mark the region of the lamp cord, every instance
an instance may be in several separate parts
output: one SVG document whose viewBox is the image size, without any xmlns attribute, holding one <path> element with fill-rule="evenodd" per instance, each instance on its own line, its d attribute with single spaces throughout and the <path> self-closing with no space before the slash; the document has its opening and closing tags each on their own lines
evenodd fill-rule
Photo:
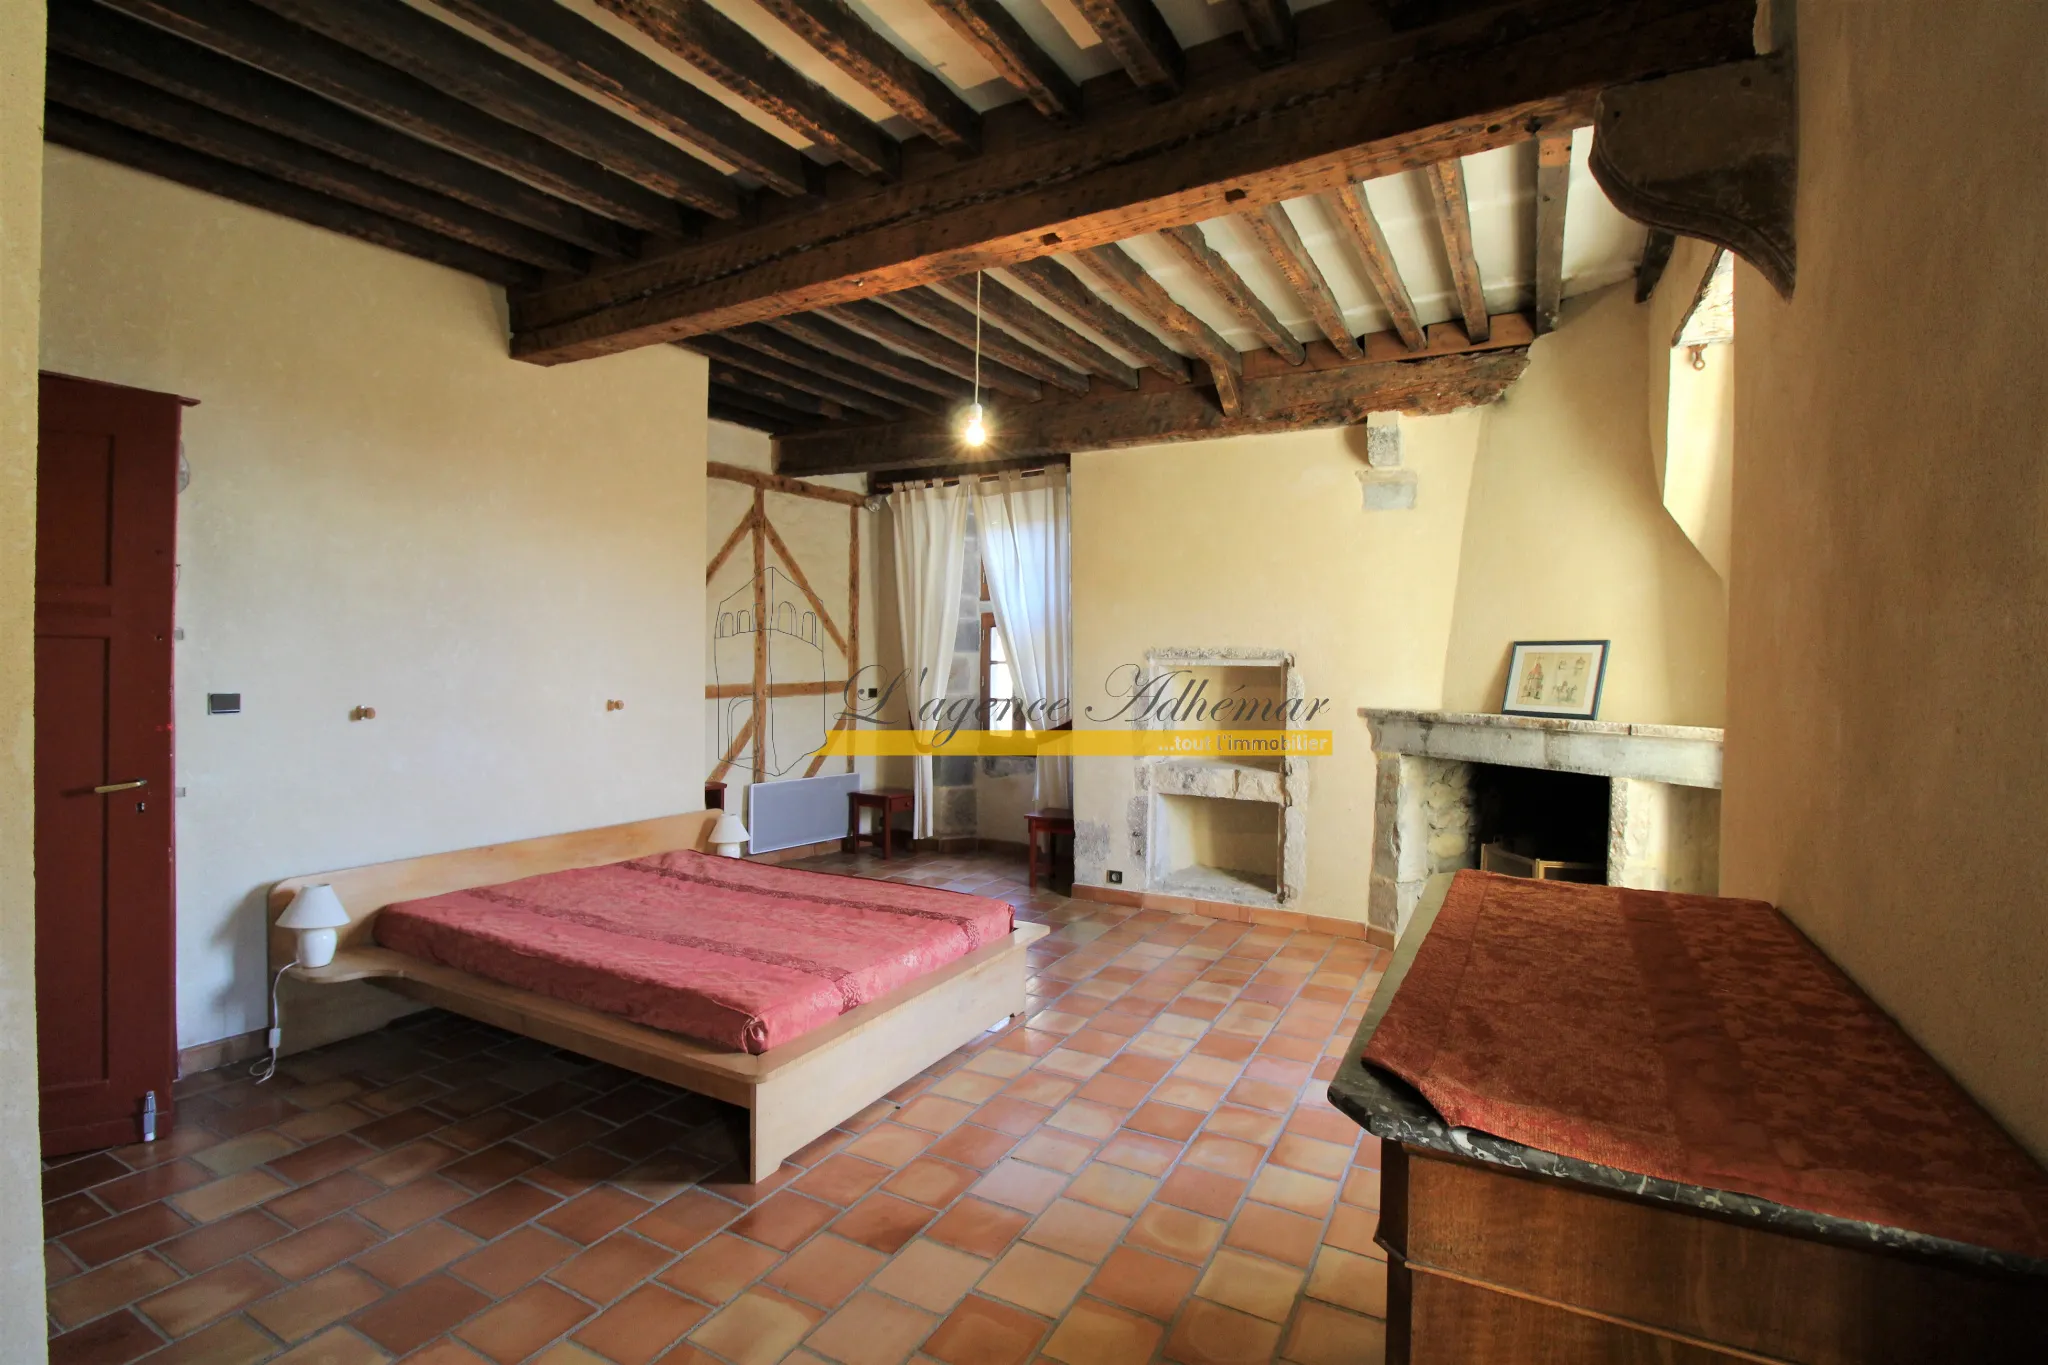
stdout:
<svg viewBox="0 0 2048 1365">
<path fill-rule="evenodd" d="M 979 383 L 982 343 L 982 286 L 983 272 L 978 270 L 976 278 L 975 317 L 975 340 L 973 400 L 976 407 L 979 408 Z"/>
<path fill-rule="evenodd" d="M 249 1073 L 259 1085 L 274 1077 L 278 1063 L 281 1040 L 281 1034 L 278 993 L 283 974 L 298 964 L 297 958 L 279 970 L 274 977 L 270 993 L 270 1007 L 269 1026 L 267 1034 L 268 1058 L 260 1058 L 249 1068 Z"/>
</svg>

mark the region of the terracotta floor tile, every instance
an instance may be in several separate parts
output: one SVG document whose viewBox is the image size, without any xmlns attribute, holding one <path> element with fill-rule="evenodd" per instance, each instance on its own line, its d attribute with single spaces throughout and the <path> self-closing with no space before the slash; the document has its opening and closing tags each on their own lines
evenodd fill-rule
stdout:
<svg viewBox="0 0 2048 1365">
<path fill-rule="evenodd" d="M 684 1257 L 658 1277 L 660 1282 L 712 1305 L 724 1304 L 738 1296 L 746 1287 L 780 1262 L 782 1258 L 774 1251 L 723 1232 Z"/>
<path fill-rule="evenodd" d="M 1298 1267 L 1307 1267 L 1314 1258 L 1323 1230 L 1318 1220 L 1248 1200 L 1236 1213 L 1225 1236 L 1225 1244 Z"/>
<path fill-rule="evenodd" d="M 1119 1128 L 1125 1111 L 1092 1101 L 1076 1098 L 1063 1105 L 1046 1120 L 1048 1125 L 1063 1131 L 1099 1140 L 1106 1139 Z"/>
<path fill-rule="evenodd" d="M 178 1270 L 153 1253 L 143 1252 L 113 1262 L 51 1288 L 47 1297 L 47 1309 L 60 1329 L 74 1328 L 168 1286 L 182 1278 Z"/>
<path fill-rule="evenodd" d="M 343 1210 L 385 1193 L 384 1187 L 352 1170 L 343 1170 L 283 1195 L 267 1200 L 262 1206 L 272 1215 L 296 1227 L 306 1227 L 319 1222 Z M 230 1180 L 241 1180 L 254 1176 L 262 1176 L 263 1172 L 247 1172 Z"/>
<path fill-rule="evenodd" d="M 1247 1142 L 1262 1148 L 1268 1147 L 1277 1140 L 1282 1131 L 1283 1121 L 1280 1116 L 1238 1106 L 1224 1105 L 1215 1112 L 1204 1125 L 1204 1131 Z"/>
<path fill-rule="evenodd" d="M 559 1284 L 598 1304 L 608 1303 L 676 1260 L 675 1253 L 666 1247 L 622 1231 L 598 1242 L 551 1272 L 549 1277 Z"/>
<path fill-rule="evenodd" d="M 1340 1203 L 1333 1213 L 1324 1238 L 1327 1243 L 1355 1254 L 1385 1259 L 1385 1251 L 1375 1241 L 1379 1219 L 1378 1211 Z"/>
<path fill-rule="evenodd" d="M 736 1219 L 744 1210 L 734 1203 L 699 1190 L 691 1190 L 660 1205 L 631 1225 L 628 1230 L 681 1252 L 693 1248 Z"/>
<path fill-rule="evenodd" d="M 186 1337 L 148 1357 L 149 1365 L 253 1365 L 272 1360 L 279 1349 L 275 1340 L 240 1315 L 223 1319 Z"/>
<path fill-rule="evenodd" d="M 1183 1153 L 1183 1145 L 1156 1136 L 1131 1132 L 1127 1129 L 1119 1131 L 1098 1153 L 1101 1160 L 1152 1176 L 1162 1176 Z"/>
<path fill-rule="evenodd" d="M 983 1277 L 977 1287 L 980 1293 L 1008 1301 L 1052 1319 L 1062 1314 L 1092 1274 L 1094 1265 L 1061 1256 L 1029 1243 L 1021 1243 L 1008 1250 Z"/>
<path fill-rule="evenodd" d="M 1385 1324 L 1377 1320 L 1349 1313 L 1312 1300 L 1303 1302 L 1281 1349 L 1286 1360 L 1303 1365 L 1383 1365 L 1385 1354 Z"/>
<path fill-rule="evenodd" d="M 51 1338 L 47 1346 L 50 1365 L 125 1365 L 162 1345 L 162 1337 L 131 1311 L 121 1311 L 98 1319 L 84 1326 Z"/>
<path fill-rule="evenodd" d="M 1125 1052 L 1112 1061 L 1105 1069 L 1107 1074 L 1128 1078 L 1149 1084 L 1158 1081 L 1173 1069 L 1174 1063 L 1172 1059 Z"/>
<path fill-rule="evenodd" d="M 1089 1294 L 1127 1307 L 1162 1321 L 1170 1321 L 1192 1293 L 1200 1273 L 1197 1268 L 1126 1245 L 1111 1253 L 1086 1289 Z"/>
<path fill-rule="evenodd" d="M 987 1073 L 967 1070 L 963 1067 L 933 1085 L 929 1093 L 975 1105 L 992 1097 L 1004 1086 L 1004 1079 Z"/>
<path fill-rule="evenodd" d="M 383 1350 L 343 1325 L 330 1329 L 275 1358 L 269 1365 L 383 1365 L 391 1358 Z"/>
<path fill-rule="evenodd" d="M 335 1269 L 275 1294 L 246 1310 L 251 1319 L 287 1343 L 299 1341 L 382 1298 L 386 1288 L 360 1271 L 345 1267 Z"/>
<path fill-rule="evenodd" d="M 441 1268 L 481 1245 L 475 1237 L 440 1222 L 430 1222 L 362 1252 L 355 1257 L 354 1265 L 390 1287 L 401 1287 Z"/>
<path fill-rule="evenodd" d="M 885 1193 L 876 1192 L 838 1218 L 831 1229 L 839 1235 L 887 1254 L 893 1254 L 932 1221 L 932 1209 Z"/>
<path fill-rule="evenodd" d="M 923 1152 L 933 1139 L 931 1134 L 897 1124 L 885 1122 L 877 1125 L 856 1138 L 843 1149 L 845 1153 L 861 1157 L 891 1167 L 902 1167 Z"/>
<path fill-rule="evenodd" d="M 1190 1301 L 1170 1334 L 1163 1354 L 1166 1359 L 1187 1365 L 1262 1365 L 1271 1360 L 1281 1332 L 1278 1325 L 1198 1297 Z"/>
<path fill-rule="evenodd" d="M 364 1202 L 355 1209 L 357 1215 L 390 1233 L 406 1229 L 464 1203 L 469 1197 L 467 1190 L 435 1177 L 428 1177 Z"/>
<path fill-rule="evenodd" d="M 1043 1349 L 1045 1356 L 1069 1365 L 1143 1365 L 1151 1359 L 1163 1331 L 1158 1324 L 1118 1308 L 1084 1298 L 1061 1320 Z"/>
<path fill-rule="evenodd" d="M 846 1365 L 900 1365 L 939 1324 L 938 1315 L 872 1292 L 860 1293 L 811 1332 L 804 1344 L 811 1352 Z"/>
<path fill-rule="evenodd" d="M 543 1281 L 533 1284 L 475 1316 L 454 1331 L 458 1338 L 500 1365 L 510 1365 L 523 1360 L 591 1315 L 595 1310 L 571 1294 Z"/>
<path fill-rule="evenodd" d="M 537 1220 L 540 1225 L 555 1233 L 585 1245 L 593 1244 L 619 1228 L 650 1211 L 653 1206 L 647 1201 L 615 1188 L 599 1186 L 551 1210 Z"/>
<path fill-rule="evenodd" d="M 1272 1159 L 1275 1164 L 1334 1180 L 1341 1180 L 1350 1168 L 1351 1150 L 1347 1147 L 1304 1136 L 1294 1132 L 1285 1132 L 1274 1147 Z"/>
<path fill-rule="evenodd" d="M 1081 1169 L 1094 1154 L 1097 1146 L 1095 1140 L 1048 1127 L 1041 1129 L 1025 1138 L 1013 1151 L 1017 1159 L 1070 1174 Z"/>
<path fill-rule="evenodd" d="M 829 1233 L 811 1239 L 768 1274 L 765 1281 L 783 1292 L 829 1309 L 840 1305 L 890 1259 L 884 1253 Z"/>
<path fill-rule="evenodd" d="M 732 1232 L 786 1252 L 793 1250 L 838 1215 L 838 1207 L 797 1193 L 792 1189 L 777 1194 L 757 1206 L 731 1225 Z"/>
<path fill-rule="evenodd" d="M 515 1231 L 454 1262 L 450 1268 L 453 1274 L 495 1297 L 504 1297 L 554 1269 L 576 1253 L 576 1245 L 538 1227 L 528 1226 Z"/>
<path fill-rule="evenodd" d="M 1005 1087 L 1000 1098 L 1026 1102 L 1052 1109 L 1064 1103 L 1081 1088 L 1074 1081 L 1058 1076 L 1034 1070 L 1016 1078 Z M 992 1126 L 998 1126 L 988 1120 L 980 1120 Z"/>
<path fill-rule="evenodd" d="M 1384 1318 L 1386 1314 L 1387 1266 L 1385 1260 L 1363 1256 L 1325 1245 L 1318 1255 L 1306 1292 L 1311 1297 L 1375 1317 Z"/>
<path fill-rule="evenodd" d="M 116 1213 L 124 1212 L 212 1181 L 216 1174 L 193 1160 L 177 1160 L 159 1164 L 120 1178 L 94 1186 L 90 1197 Z M 53 1229 L 49 1235 L 58 1235 Z"/>
<path fill-rule="evenodd" d="M 1303 1270 L 1225 1247 L 1217 1253 L 1195 1289 L 1198 1295 L 1279 1324 L 1287 1322 L 1304 1279 Z"/>
<path fill-rule="evenodd" d="M 991 1048 L 979 1053 L 965 1064 L 964 1070 L 1010 1079 L 1030 1069 L 1033 1061 L 1028 1055 L 999 1048 Z"/>
<path fill-rule="evenodd" d="M 918 1238 L 886 1261 L 870 1282 L 872 1288 L 938 1313 L 950 1312 L 988 1269 L 991 1262 L 927 1238 Z"/>
<path fill-rule="evenodd" d="M 946 1207 L 979 1177 L 977 1172 L 955 1164 L 928 1157 L 917 1157 L 883 1183 L 883 1188 L 892 1193 L 935 1208 Z"/>
<path fill-rule="evenodd" d="M 924 1353 L 949 1365 L 1020 1365 L 1030 1358 L 1047 1331 L 1042 1321 L 1015 1307 L 976 1295 L 969 1295 L 925 1342 Z"/>
<path fill-rule="evenodd" d="M 430 1138 L 423 1138 L 375 1155 L 354 1164 L 354 1169 L 387 1188 L 402 1185 L 443 1167 L 460 1158 L 462 1154 L 458 1149 Z"/>
<path fill-rule="evenodd" d="M 929 1236 L 938 1241 L 977 1256 L 992 1258 L 1002 1252 L 1031 1221 L 1030 1216 L 1015 1210 L 970 1197 L 962 1199 L 929 1229 Z"/>
<path fill-rule="evenodd" d="M 354 1165 L 376 1154 L 374 1149 L 350 1134 L 344 1133 L 319 1140 L 269 1162 L 272 1172 L 294 1183 L 307 1183 Z"/>
<path fill-rule="evenodd" d="M 607 1361 L 622 1365 L 648 1365 L 708 1316 L 710 1309 L 658 1285 L 645 1285 L 588 1322 L 573 1335 L 576 1342 L 599 1352 Z"/>
<path fill-rule="evenodd" d="M 89 1194 L 80 1192 L 43 1205 L 43 1226 L 46 1237 L 53 1238 L 66 1236 L 108 1218 L 110 1210 Z"/>
<path fill-rule="evenodd" d="M 972 1112 L 977 1124 L 1015 1138 L 1028 1133 L 1051 1117 L 1054 1111 L 1046 1105 L 1004 1095 L 988 1102 Z"/>
<path fill-rule="evenodd" d="M 1050 1051 L 1038 1061 L 1039 1069 L 1078 1081 L 1084 1081 L 1091 1078 L 1104 1068 L 1110 1059 L 1104 1056 L 1083 1052 L 1067 1046 Z M 1127 1046 L 1135 1048 L 1146 1035 L 1140 1035 L 1140 1039 L 1133 1039 Z"/>
<path fill-rule="evenodd" d="M 382 1239 L 378 1230 L 349 1214 L 342 1214 L 267 1245 L 255 1253 L 255 1259 L 288 1280 L 304 1279 L 328 1269 L 376 1245 Z"/>
<path fill-rule="evenodd" d="M 89 1267 L 101 1265 L 188 1230 L 193 1225 L 168 1202 L 148 1205 L 98 1222 L 62 1237 L 61 1244 L 83 1264 Z"/>
<path fill-rule="evenodd" d="M 560 1202 L 559 1196 L 528 1183 L 516 1181 L 498 1187 L 447 1213 L 445 1220 L 488 1241 L 550 1209 Z"/>
<path fill-rule="evenodd" d="M 1346 1177 L 1342 1185 L 1341 1198 L 1345 1203 L 1366 1208 L 1377 1209 L 1380 1204 L 1381 1182 L 1380 1172 L 1376 1169 L 1355 1166 Z"/>
<path fill-rule="evenodd" d="M 1244 1193 L 1248 1182 L 1184 1163 L 1167 1177 L 1156 1196 L 1161 1202 L 1171 1204 L 1216 1218 L 1226 1219 L 1233 1213 Z"/>
<path fill-rule="evenodd" d="M 1092 1265 L 1104 1258 L 1122 1235 L 1130 1220 L 1108 1211 L 1069 1199 L 1059 1199 L 1035 1220 L 1023 1235 L 1026 1241 L 1061 1253 Z"/>
<path fill-rule="evenodd" d="M 960 1126 L 927 1147 L 928 1154 L 982 1170 L 990 1168 L 1015 1146 L 1017 1140 L 1014 1136 L 972 1123 Z"/>
<path fill-rule="evenodd" d="M 975 1105 L 941 1096 L 927 1094 L 919 1097 L 897 1111 L 894 1121 L 902 1125 L 936 1134 L 948 1132 L 975 1112 Z"/>
<path fill-rule="evenodd" d="M 803 1194 L 843 1207 L 853 1204 L 891 1175 L 891 1167 L 851 1154 L 842 1153 L 825 1159 L 794 1182 L 792 1187 Z"/>
<path fill-rule="evenodd" d="M 1297 1108 L 1287 1121 L 1287 1130 L 1300 1133 L 1304 1136 L 1345 1146 L 1347 1153 L 1356 1148 L 1361 1132 L 1355 1121 L 1334 1110 L 1302 1106 Z"/>
<path fill-rule="evenodd" d="M 499 1142 L 472 1153 L 442 1170 L 444 1177 L 479 1193 L 496 1187 L 546 1160 L 545 1155 L 514 1142 Z"/>
<path fill-rule="evenodd" d="M 1265 1154 L 1265 1149 L 1250 1143 L 1212 1133 L 1203 1133 L 1195 1138 L 1187 1147 L 1186 1160 L 1190 1165 L 1238 1179 L 1249 1180 L 1255 1173 Z"/>
<path fill-rule="evenodd" d="M 196 1153 L 192 1160 L 218 1177 L 228 1176 L 287 1155 L 297 1149 L 298 1144 L 272 1130 L 259 1130 L 214 1145 Z"/>
<path fill-rule="evenodd" d="M 1150 1100 L 1133 1113 L 1124 1126 L 1139 1132 L 1178 1142 L 1185 1142 L 1201 1127 L 1206 1112 L 1181 1108 Z"/>
<path fill-rule="evenodd" d="M 1197 1265 L 1206 1263 L 1220 1241 L 1224 1225 L 1218 1221 L 1167 1205 L 1154 1204 L 1144 1208 L 1125 1237 L 1128 1244 Z"/>
<path fill-rule="evenodd" d="M 489 1365 L 485 1358 L 457 1340 L 444 1338 L 405 1358 L 404 1365 Z M 575 1358 L 557 1354 L 562 1348 L 558 1346 L 535 1358 L 535 1365 L 610 1365 L 578 1347 L 569 1346 L 568 1350 L 576 1353 Z"/>
<path fill-rule="evenodd" d="M 158 1246 L 157 1251 L 189 1274 L 196 1274 L 289 1234 L 289 1227 L 260 1209 L 243 1212 L 172 1238 Z"/>
<path fill-rule="evenodd" d="M 724 1307 L 692 1332 L 690 1340 L 738 1365 L 771 1365 L 783 1359 L 824 1315 L 821 1311 L 768 1289 L 755 1288 Z"/>
<path fill-rule="evenodd" d="M 368 1145 L 379 1148 L 396 1147 L 447 1126 L 448 1118 L 423 1107 L 391 1114 L 363 1123 L 349 1130 L 352 1136 Z"/>
<path fill-rule="evenodd" d="M 357 1314 L 349 1323 L 356 1331 L 386 1349 L 400 1355 L 445 1332 L 490 1303 L 484 1295 L 444 1274 L 436 1274 L 394 1293 Z"/>
<path fill-rule="evenodd" d="M 1068 1184 L 1065 1193 L 1067 1197 L 1126 1215 L 1133 1213 L 1151 1197 L 1159 1184 L 1156 1179 L 1125 1168 L 1097 1160 L 1086 1167 Z"/>
<path fill-rule="evenodd" d="M 171 1338 L 182 1336 L 279 1288 L 284 1282 L 262 1267 L 245 1260 L 231 1262 L 167 1288 L 137 1303 L 137 1310 Z"/>
<path fill-rule="evenodd" d="M 1060 1193 L 1069 1178 L 1063 1173 L 1032 1165 L 1013 1157 L 997 1163 L 972 1189 L 977 1197 L 1034 1214 L 1044 1211 Z"/>
<path fill-rule="evenodd" d="M 1276 1205 L 1307 1216 L 1321 1218 L 1326 1216 L 1336 1201 L 1339 1187 L 1337 1182 L 1267 1164 L 1252 1184 L 1251 1197 L 1261 1202 Z"/>
</svg>

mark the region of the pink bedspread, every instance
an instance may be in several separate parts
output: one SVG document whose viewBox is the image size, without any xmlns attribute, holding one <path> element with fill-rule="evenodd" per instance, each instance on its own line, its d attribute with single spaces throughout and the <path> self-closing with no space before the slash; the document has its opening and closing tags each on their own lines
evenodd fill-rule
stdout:
<svg viewBox="0 0 2048 1365">
<path fill-rule="evenodd" d="M 1012 930 L 1012 907 L 1001 901 L 942 890 L 775 867 L 682 850 L 604 866 L 560 872 L 388 906 L 376 916 L 375 937 L 382 946 L 496 981 L 737 1050 L 763 1053 L 1002 937 Z"/>
</svg>

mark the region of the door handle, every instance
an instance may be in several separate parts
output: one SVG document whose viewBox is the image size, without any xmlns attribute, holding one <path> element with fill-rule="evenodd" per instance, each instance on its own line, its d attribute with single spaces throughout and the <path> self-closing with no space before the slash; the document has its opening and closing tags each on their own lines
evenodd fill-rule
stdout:
<svg viewBox="0 0 2048 1365">
<path fill-rule="evenodd" d="M 97 786 L 93 788 L 93 794 L 104 795 L 143 787 L 147 785 L 148 780 L 146 778 Z"/>
</svg>

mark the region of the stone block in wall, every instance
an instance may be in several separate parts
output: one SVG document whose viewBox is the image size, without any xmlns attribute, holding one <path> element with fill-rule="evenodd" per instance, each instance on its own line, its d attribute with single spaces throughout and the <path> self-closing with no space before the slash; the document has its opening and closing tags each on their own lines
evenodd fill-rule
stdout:
<svg viewBox="0 0 2048 1365">
<path fill-rule="evenodd" d="M 1368 469 L 1359 473 L 1363 494 L 1363 508 L 1368 512 L 1412 510 L 1418 505 L 1418 479 L 1415 470 L 1399 469 L 1386 470 Z"/>
<path fill-rule="evenodd" d="M 934 835 L 940 837 L 976 835 L 978 827 L 978 815 L 975 789 L 971 784 L 963 787 L 935 787 L 933 792 L 934 802 Z"/>
<path fill-rule="evenodd" d="M 1074 856 L 1075 880 L 1082 884 L 1106 885 L 1106 873 L 1111 865 L 1110 833 L 1107 825 L 1099 821 L 1076 819 L 1074 836 Z"/>
<path fill-rule="evenodd" d="M 1631 778 L 1614 778 L 1611 782 L 1607 875 L 1610 885 L 1699 894 L 1718 893 L 1719 820 L 1719 791 Z"/>
</svg>

